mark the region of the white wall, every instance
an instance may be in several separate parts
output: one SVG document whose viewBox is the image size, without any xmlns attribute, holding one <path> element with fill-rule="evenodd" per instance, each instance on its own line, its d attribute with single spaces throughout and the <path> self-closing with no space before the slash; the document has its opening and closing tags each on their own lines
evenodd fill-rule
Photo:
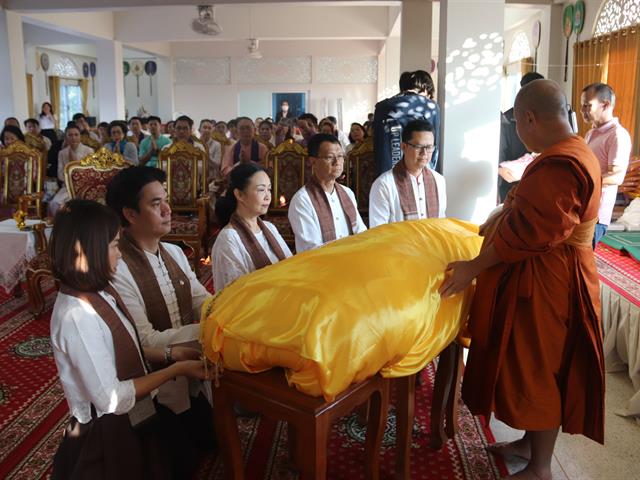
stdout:
<svg viewBox="0 0 640 480">
<path fill-rule="evenodd" d="M 124 78 L 125 100 L 125 107 L 127 114 L 127 118 L 138 115 L 138 111 L 141 107 L 149 114 L 158 115 L 158 76 L 159 72 L 152 77 L 144 74 L 138 78 L 131 72 Z M 124 57 L 133 69 L 133 62 L 140 62 L 144 65 L 147 60 L 155 60 L 159 70 L 160 66 L 156 58 L 142 57 Z"/>
</svg>

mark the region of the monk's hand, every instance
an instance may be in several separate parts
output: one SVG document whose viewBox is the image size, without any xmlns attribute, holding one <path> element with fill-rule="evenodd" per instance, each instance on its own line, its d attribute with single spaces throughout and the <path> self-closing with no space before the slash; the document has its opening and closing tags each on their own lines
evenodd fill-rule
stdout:
<svg viewBox="0 0 640 480">
<path fill-rule="evenodd" d="M 456 294 L 466 289 L 477 275 L 477 272 L 473 261 L 461 261 L 457 262 L 449 263 L 445 272 L 445 279 L 439 289 L 439 292 L 442 298 L 447 298 Z"/>
<path fill-rule="evenodd" d="M 193 360 L 200 360 L 202 353 L 198 349 L 187 347 L 173 346 L 171 352 L 171 356 L 174 361 Z"/>
</svg>

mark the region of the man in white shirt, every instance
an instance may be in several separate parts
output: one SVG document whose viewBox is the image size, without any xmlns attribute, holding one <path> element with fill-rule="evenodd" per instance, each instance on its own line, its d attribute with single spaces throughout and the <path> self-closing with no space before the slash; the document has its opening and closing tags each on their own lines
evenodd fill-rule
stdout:
<svg viewBox="0 0 640 480">
<path fill-rule="evenodd" d="M 75 125 L 71 123 L 65 128 L 65 141 L 67 146 L 58 153 L 57 176 L 59 181 L 62 186 L 48 204 L 48 212 L 51 217 L 54 217 L 57 211 L 69 198 L 69 194 L 65 182 L 64 169 L 69 162 L 83 159 L 95 151 L 81 142 L 81 129 Z"/>
<path fill-rule="evenodd" d="M 620 125 L 618 118 L 613 116 L 613 111 L 615 104 L 615 94 L 611 86 L 601 83 L 596 83 L 586 86 L 583 90 L 581 96 L 581 111 L 585 123 L 592 123 L 592 128 L 585 136 L 585 140 L 599 161 L 602 173 L 602 189 L 600 207 L 593 242 L 593 248 L 605 234 L 610 223 L 616 199 L 618 187 L 624 180 L 629 162 L 632 144 L 628 131 Z"/>
<path fill-rule="evenodd" d="M 159 169 L 148 167 L 130 167 L 119 172 L 107 186 L 106 203 L 119 214 L 123 226 L 119 246 L 122 256 L 118 264 L 113 283 L 134 320 L 143 346 L 164 348 L 167 363 L 172 362 L 172 344 L 196 341 L 199 337 L 200 310 L 203 303 L 210 295 L 197 279 L 180 247 L 159 240 L 171 230 L 171 210 L 165 188 L 166 174 Z M 210 396 L 210 385 L 197 381 L 190 381 L 185 377 L 180 377 L 160 387 L 158 402 L 184 418 L 185 428 L 192 431 L 203 443 L 213 440 L 209 422 L 211 407 L 204 397 Z"/>
<path fill-rule="evenodd" d="M 294 233 L 297 253 L 312 249 L 334 240 L 365 231 L 366 228 L 358 212 L 354 193 L 349 188 L 335 182 L 343 172 L 345 155 L 339 141 L 333 135 L 317 134 L 309 139 L 308 146 L 309 159 L 313 168 L 313 173 L 308 183 L 295 193 L 289 205 L 288 218 Z"/>
<path fill-rule="evenodd" d="M 208 183 L 220 177 L 220 173 L 222 154 L 221 144 L 212 137 L 214 126 L 213 122 L 208 119 L 201 120 L 199 128 L 200 140 L 207 150 L 209 162 L 207 171 L 208 175 Z"/>
<path fill-rule="evenodd" d="M 403 130 L 401 148 L 403 158 L 390 170 L 385 172 L 376 179 L 371 187 L 369 205 L 369 224 L 371 228 L 383 224 L 408 220 L 445 217 L 446 201 L 446 186 L 444 177 L 429 168 L 431 157 L 435 149 L 433 126 L 425 120 L 415 120 L 408 123 Z"/>
</svg>

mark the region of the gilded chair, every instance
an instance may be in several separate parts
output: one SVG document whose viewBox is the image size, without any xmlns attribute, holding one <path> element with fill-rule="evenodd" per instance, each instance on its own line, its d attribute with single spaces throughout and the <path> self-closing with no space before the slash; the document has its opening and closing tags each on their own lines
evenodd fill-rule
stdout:
<svg viewBox="0 0 640 480">
<path fill-rule="evenodd" d="M 47 157 L 48 150 L 47 145 L 43 139 L 44 137 L 41 135 L 38 136 L 31 133 L 25 133 L 25 143 L 29 146 L 41 152 L 44 159 Z"/>
<path fill-rule="evenodd" d="M 106 193 L 107 185 L 116 174 L 121 170 L 132 166 L 118 153 L 114 153 L 104 147 L 100 147 L 95 153 L 91 154 L 80 160 L 69 162 L 65 167 L 64 173 L 66 185 L 70 198 L 74 199 L 76 198 L 90 200 L 94 200 L 104 204 L 106 200 Z"/>
<path fill-rule="evenodd" d="M 372 137 L 369 137 L 352 149 L 348 155 L 345 167 L 347 174 L 347 184 L 354 192 L 357 202 L 358 208 L 362 215 L 368 217 L 368 212 L 369 194 L 373 183 L 376 177 L 375 162 Z"/>
<path fill-rule="evenodd" d="M 172 228 L 170 233 L 162 239 L 166 241 L 185 244 L 194 250 L 196 261 L 202 257 L 204 245 L 207 245 L 206 235 L 208 226 L 207 215 L 208 199 L 204 194 L 207 189 L 207 154 L 188 142 L 179 141 L 174 143 L 159 153 L 159 167 L 166 172 L 168 198 L 172 211 Z"/>
<path fill-rule="evenodd" d="M 41 199 L 43 195 L 32 195 L 39 194 L 43 191 L 44 171 L 44 159 L 41 152 L 20 141 L 16 141 L 4 149 L 0 149 L 0 157 L 2 188 L 0 216 L 9 218 L 18 207 L 22 197 L 33 200 L 33 206 L 29 205 L 27 209 L 27 215 L 42 218 L 43 212 Z"/>
<path fill-rule="evenodd" d="M 223 157 L 226 151 L 226 149 L 230 147 L 233 143 L 233 141 L 225 136 L 216 131 L 214 131 L 212 135 L 212 138 L 220 143 L 221 147 L 221 156 Z"/>
<path fill-rule="evenodd" d="M 85 133 L 81 135 L 81 143 L 93 149 L 94 151 L 98 151 L 103 146 L 100 141 L 96 140 L 87 133 Z"/>
</svg>

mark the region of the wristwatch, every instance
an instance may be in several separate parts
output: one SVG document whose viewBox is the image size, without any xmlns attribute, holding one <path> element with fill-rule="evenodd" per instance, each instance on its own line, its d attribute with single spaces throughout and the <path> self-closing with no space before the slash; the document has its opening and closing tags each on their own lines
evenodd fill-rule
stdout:
<svg viewBox="0 0 640 480">
<path fill-rule="evenodd" d="M 169 364 L 173 363 L 172 352 L 172 345 L 169 345 L 165 347 L 165 364 L 169 365 Z"/>
</svg>

